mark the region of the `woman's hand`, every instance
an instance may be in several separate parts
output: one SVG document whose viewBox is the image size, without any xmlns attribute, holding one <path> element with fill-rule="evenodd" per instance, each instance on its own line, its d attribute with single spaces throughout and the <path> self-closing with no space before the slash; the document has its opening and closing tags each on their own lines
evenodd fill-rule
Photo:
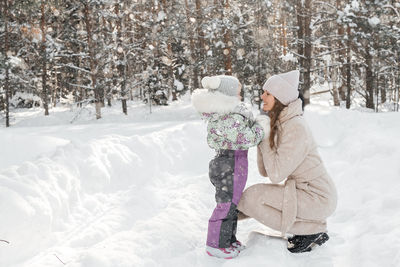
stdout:
<svg viewBox="0 0 400 267">
<path fill-rule="evenodd" d="M 263 128 L 264 132 L 264 138 L 267 138 L 269 136 L 270 130 L 270 118 L 268 116 L 264 115 L 258 115 L 256 118 L 256 122 Z"/>
</svg>

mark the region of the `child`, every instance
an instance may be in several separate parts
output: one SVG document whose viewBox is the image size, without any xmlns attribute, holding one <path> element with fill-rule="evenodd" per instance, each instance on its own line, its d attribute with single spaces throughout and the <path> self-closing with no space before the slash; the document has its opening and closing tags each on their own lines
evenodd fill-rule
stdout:
<svg viewBox="0 0 400 267">
<path fill-rule="evenodd" d="M 217 204 L 210 219 L 209 218 L 206 252 L 211 256 L 228 259 L 235 258 L 244 247 L 236 238 L 237 214 L 237 206 L 246 183 L 248 171 L 248 162 L 247 153 L 249 148 L 261 142 L 264 136 L 264 128 L 254 121 L 252 114 L 240 100 L 241 83 L 234 76 L 214 76 L 202 78 L 202 87 L 209 90 L 200 89 L 193 92 L 192 103 L 196 109 L 208 123 L 207 129 L 208 133 L 207 138 L 208 145 L 216 151 L 216 157 L 209 162 L 209 177 L 216 190 L 215 197 Z"/>
</svg>

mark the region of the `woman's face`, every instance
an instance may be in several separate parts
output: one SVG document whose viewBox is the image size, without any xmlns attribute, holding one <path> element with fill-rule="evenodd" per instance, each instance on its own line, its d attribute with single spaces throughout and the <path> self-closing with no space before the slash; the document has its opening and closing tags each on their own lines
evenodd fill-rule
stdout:
<svg viewBox="0 0 400 267">
<path fill-rule="evenodd" d="M 268 111 L 272 110 L 273 107 L 275 103 L 275 97 L 267 92 L 268 91 L 264 91 L 264 92 L 261 97 L 263 101 L 263 109 L 264 111 Z"/>
</svg>

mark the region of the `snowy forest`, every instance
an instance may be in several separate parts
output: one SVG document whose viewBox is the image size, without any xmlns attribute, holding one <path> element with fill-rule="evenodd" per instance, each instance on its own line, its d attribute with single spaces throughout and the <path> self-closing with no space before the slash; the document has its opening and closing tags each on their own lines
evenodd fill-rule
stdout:
<svg viewBox="0 0 400 267">
<path fill-rule="evenodd" d="M 307 0 L 290 0 L 286 1 L 268 0 L 81 0 L 1 0 L 0 40 L 1 44 L 0 65 L 0 122 L 9 126 L 13 108 L 43 107 L 45 116 L 57 105 L 66 103 L 81 106 L 94 105 L 97 119 L 102 117 L 102 108 L 116 103 L 121 106 L 121 114 L 128 113 L 127 100 L 141 101 L 153 105 L 167 105 L 180 98 L 184 94 L 200 87 L 199 82 L 205 75 L 227 74 L 236 76 L 245 85 L 244 96 L 255 105 L 259 104 L 260 89 L 264 81 L 273 74 L 296 69 L 301 70 L 300 89 L 307 105 L 314 94 L 330 94 L 333 105 L 349 108 L 358 106 L 377 111 L 399 111 L 400 61 L 400 1 L 388 0 L 371 1 L 357 0 L 346 1 L 338 0 L 321 1 Z"/>
<path fill-rule="evenodd" d="M 0 0 L 0 267 L 179 267 L 296 266 L 319 267 L 400 267 L 400 114 L 399 110 L 400 68 L 400 0 L 286 0 Z M 203 77 L 223 74 L 236 76 L 242 84 L 243 104 L 235 91 L 235 105 L 248 107 L 249 123 L 252 114 L 256 121 L 267 102 L 260 100 L 264 84 L 272 75 L 300 70 L 300 89 L 306 105 L 302 110 L 297 95 L 297 72 L 294 98 L 298 109 L 295 114 L 313 138 L 299 138 L 304 131 L 296 128 L 286 135 L 295 140 L 280 151 L 289 151 L 286 161 L 297 161 L 299 153 L 323 166 L 337 189 L 337 207 L 326 223 L 330 241 L 303 253 L 293 253 L 287 249 L 290 235 L 280 236 L 262 220 L 251 218 L 237 222 L 237 238 L 247 247 L 232 260 L 210 257 L 207 250 L 208 224 L 216 205 L 215 188 L 210 179 L 210 164 L 217 155 L 208 142 L 208 125 L 192 100 L 201 89 Z M 257 184 L 269 185 L 274 182 L 259 171 L 258 145 L 248 149 L 245 190 Z M 318 168 L 296 167 L 297 173 Z M 303 188 L 321 189 L 301 181 Z M 275 202 L 282 206 L 286 200 L 279 197 Z M 324 201 L 326 195 L 309 195 Z M 325 208 L 307 208 L 311 213 Z"/>
</svg>

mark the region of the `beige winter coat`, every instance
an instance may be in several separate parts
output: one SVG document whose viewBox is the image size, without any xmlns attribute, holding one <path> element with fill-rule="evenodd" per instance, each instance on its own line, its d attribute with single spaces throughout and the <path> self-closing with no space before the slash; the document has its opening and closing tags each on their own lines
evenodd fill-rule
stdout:
<svg viewBox="0 0 400 267">
<path fill-rule="evenodd" d="M 238 205 L 238 209 L 246 215 L 255 219 L 269 227 L 281 231 L 283 236 L 286 232 L 294 234 L 313 234 L 326 231 L 326 219 L 334 212 L 337 202 L 337 193 L 333 182 L 327 172 L 318 153 L 316 144 L 309 128 L 302 114 L 302 104 L 300 98 L 287 106 L 281 113 L 279 120 L 281 124 L 281 136 L 276 150 L 270 148 L 267 136 L 258 146 L 257 162 L 260 174 L 270 179 L 273 184 L 256 184 L 246 189 Z"/>
</svg>

